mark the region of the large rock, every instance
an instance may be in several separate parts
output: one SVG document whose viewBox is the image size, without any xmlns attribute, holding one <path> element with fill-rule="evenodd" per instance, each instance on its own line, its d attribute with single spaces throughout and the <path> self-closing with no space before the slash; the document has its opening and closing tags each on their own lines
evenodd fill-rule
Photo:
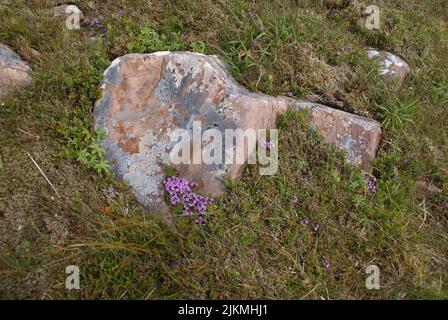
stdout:
<svg viewBox="0 0 448 320">
<path fill-rule="evenodd" d="M 32 70 L 26 62 L 22 61 L 19 55 L 14 52 L 11 48 L 5 45 L 0 44 L 0 97 L 7 95 L 11 91 L 15 89 L 19 89 L 24 87 L 28 85 L 32 82 Z"/>
<path fill-rule="evenodd" d="M 367 50 L 367 54 L 370 59 L 377 59 L 380 65 L 379 72 L 384 77 L 389 80 L 396 80 L 400 85 L 409 74 L 411 70 L 409 65 L 403 60 L 399 57 L 389 52 L 385 51 L 380 51 L 371 48 Z"/>
<path fill-rule="evenodd" d="M 285 97 L 273 97 L 261 94 L 252 93 L 237 83 L 227 72 L 224 64 L 218 57 L 186 52 L 157 52 L 150 54 L 130 54 L 116 59 L 106 71 L 104 77 L 102 98 L 96 104 L 94 112 L 96 129 L 104 129 L 108 135 L 103 144 L 112 169 L 118 177 L 125 180 L 133 187 L 139 200 L 147 206 L 163 204 L 163 195 L 162 182 L 165 170 L 164 165 L 169 162 L 169 154 L 175 142 L 171 142 L 170 135 L 176 128 L 185 128 L 192 132 L 192 123 L 196 120 L 200 121 L 202 129 L 214 128 L 222 132 L 226 129 L 266 129 L 275 127 L 276 116 L 290 107 L 311 109 L 310 119 L 321 131 L 328 142 L 349 150 L 348 155 L 352 163 L 360 163 L 367 168 L 371 166 L 378 145 L 380 130 L 377 122 L 319 105 L 306 106 L 301 102 Z M 241 164 L 208 165 L 204 164 L 174 165 L 182 177 L 198 182 L 199 190 L 216 196 L 222 192 L 222 174 L 229 173 L 232 178 L 238 177 L 242 168 Z M 223 144 L 222 154 L 226 153 L 228 147 Z M 245 160 L 254 149 L 244 156 Z M 191 146 L 193 159 L 195 151 Z"/>
<path fill-rule="evenodd" d="M 192 53 L 179 53 L 159 52 L 151 54 L 130 54 L 115 60 L 105 73 L 102 98 L 98 102 L 95 109 L 95 123 L 97 129 L 106 129 L 107 135 L 104 146 L 113 171 L 132 186 L 141 202 L 147 205 L 158 204 L 162 202 L 163 191 L 160 186 L 164 176 L 164 163 L 168 163 L 170 151 L 174 144 L 170 138 L 170 133 L 177 128 L 192 130 L 193 121 L 200 120 L 202 129 L 214 128 L 222 132 L 226 129 L 257 129 L 274 127 L 277 111 L 286 109 L 286 99 L 251 93 L 232 79 L 225 70 L 222 61 L 216 57 Z M 235 179 L 239 174 L 242 164 L 220 165 L 192 164 L 186 165 L 175 166 L 182 177 L 198 182 L 198 189 L 218 195 L 222 190 L 221 177 L 226 171 Z"/>
</svg>

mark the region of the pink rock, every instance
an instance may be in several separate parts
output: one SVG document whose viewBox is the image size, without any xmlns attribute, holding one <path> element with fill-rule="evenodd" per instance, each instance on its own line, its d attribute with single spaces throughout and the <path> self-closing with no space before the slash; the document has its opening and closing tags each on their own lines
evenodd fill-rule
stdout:
<svg viewBox="0 0 448 320">
<path fill-rule="evenodd" d="M 11 91 L 15 89 L 19 89 L 29 85 L 32 81 L 32 70 L 26 62 L 22 61 L 19 55 L 14 52 L 11 48 L 5 45 L 0 44 L 0 97 L 7 95 Z"/>
</svg>

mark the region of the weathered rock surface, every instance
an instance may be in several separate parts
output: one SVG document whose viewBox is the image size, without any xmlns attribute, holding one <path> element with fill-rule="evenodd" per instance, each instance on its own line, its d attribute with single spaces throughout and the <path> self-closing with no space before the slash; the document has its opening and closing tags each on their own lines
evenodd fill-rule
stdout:
<svg viewBox="0 0 448 320">
<path fill-rule="evenodd" d="M 381 137 L 381 131 L 380 124 L 372 119 L 352 114 L 320 104 L 302 101 L 295 102 L 293 106 L 297 110 L 307 109 L 309 113 L 309 120 L 313 127 L 317 129 L 324 139 L 325 142 L 341 148 L 347 150 L 347 159 L 351 164 L 359 165 L 367 172 L 371 171 L 372 166 Z"/>
<path fill-rule="evenodd" d="M 148 206 L 158 206 L 163 204 L 162 180 L 164 179 L 164 164 L 169 162 L 169 154 L 175 143 L 170 140 L 170 133 L 177 128 L 183 128 L 192 132 L 193 121 L 200 121 L 202 130 L 213 128 L 221 132 L 227 129 L 266 129 L 275 127 L 276 116 L 290 107 L 310 109 L 310 119 L 324 136 L 325 141 L 347 149 L 350 162 L 362 164 L 366 169 L 372 164 L 378 144 L 381 131 L 377 122 L 317 104 L 310 105 L 287 97 L 275 97 L 252 93 L 237 83 L 227 72 L 223 62 L 218 57 L 186 52 L 158 52 L 150 54 L 129 54 L 115 60 L 105 73 L 102 98 L 96 104 L 94 112 L 96 129 L 104 129 L 108 135 L 103 144 L 112 169 L 119 178 L 125 180 L 132 186 L 141 202 Z M 238 177 L 242 168 L 242 164 L 187 164 L 173 165 L 182 177 L 198 182 L 199 191 L 217 195 L 222 192 L 222 174 L 229 173 L 232 178 Z M 193 146 L 189 146 L 193 160 L 196 152 Z M 233 147 L 223 144 L 222 153 Z M 245 153 L 244 160 L 250 155 Z"/>
<path fill-rule="evenodd" d="M 32 71 L 30 67 L 26 62 L 22 61 L 19 55 L 14 52 L 11 48 L 5 45 L 0 44 L 0 97 L 4 96 L 12 90 L 22 88 L 28 85 L 32 82 Z"/>
<path fill-rule="evenodd" d="M 367 50 L 367 54 L 370 59 L 378 59 L 380 64 L 379 73 L 387 79 L 392 80 L 397 80 L 400 85 L 409 74 L 411 70 L 409 65 L 403 60 L 399 57 L 389 52 L 385 51 L 380 51 L 371 48 Z"/>
</svg>

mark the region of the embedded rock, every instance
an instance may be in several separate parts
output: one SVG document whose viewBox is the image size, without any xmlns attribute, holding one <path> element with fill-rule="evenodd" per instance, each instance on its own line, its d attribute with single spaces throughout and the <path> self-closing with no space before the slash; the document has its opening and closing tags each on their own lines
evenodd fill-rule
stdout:
<svg viewBox="0 0 448 320">
<path fill-rule="evenodd" d="M 309 121 L 312 127 L 318 130 L 325 142 L 343 149 L 347 151 L 347 161 L 355 165 L 359 165 L 366 171 L 370 173 L 376 153 L 381 137 L 381 128 L 378 122 L 368 118 L 348 113 L 344 111 L 328 107 L 320 104 L 308 102 L 297 101 L 293 106 L 296 110 L 308 110 Z"/>
<path fill-rule="evenodd" d="M 95 128 L 106 131 L 106 138 L 102 143 L 112 170 L 118 178 L 126 181 L 134 190 L 140 202 L 149 207 L 163 207 L 163 182 L 166 164 L 173 166 L 181 177 L 198 183 L 198 190 L 216 196 L 223 192 L 222 177 L 227 173 L 232 178 L 238 178 L 243 164 L 239 163 L 205 164 L 201 159 L 201 151 L 194 142 L 183 141 L 181 145 L 186 144 L 192 164 L 173 164 L 169 154 L 180 142 L 171 135 L 178 129 L 185 129 L 192 136 L 207 129 L 214 129 L 225 137 L 225 129 L 269 129 L 275 127 L 276 116 L 288 108 L 310 109 L 310 120 L 321 132 L 327 142 L 347 149 L 349 158 L 352 163 L 362 164 L 366 168 L 371 166 L 378 145 L 380 132 L 379 124 L 374 121 L 316 104 L 309 105 L 287 97 L 274 97 L 250 92 L 235 81 L 228 73 L 222 60 L 217 57 L 188 52 L 157 52 L 150 54 L 129 54 L 115 60 L 105 72 L 102 87 L 102 96 L 97 102 L 94 110 Z M 219 153 L 223 160 L 230 151 L 235 151 L 234 142 L 226 144 L 224 139 Z M 243 154 L 244 161 L 255 152 L 255 146 Z M 203 148 L 212 140 L 199 141 L 199 146 Z"/>
<path fill-rule="evenodd" d="M 389 52 L 385 51 L 379 51 L 371 48 L 367 50 L 368 59 L 377 59 L 380 64 L 379 73 L 387 79 L 390 80 L 397 80 L 400 85 L 411 71 L 409 65 L 403 60 L 399 57 Z"/>
<path fill-rule="evenodd" d="M 22 88 L 28 85 L 32 82 L 32 71 L 28 64 L 21 59 L 19 55 L 14 52 L 11 48 L 5 45 L 0 44 L 0 97 L 7 95 L 11 91 L 17 89 Z"/>
</svg>

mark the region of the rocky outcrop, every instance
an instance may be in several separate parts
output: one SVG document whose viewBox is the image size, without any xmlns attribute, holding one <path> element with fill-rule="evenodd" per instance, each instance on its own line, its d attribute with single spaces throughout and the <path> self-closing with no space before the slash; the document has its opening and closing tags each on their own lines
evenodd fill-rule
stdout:
<svg viewBox="0 0 448 320">
<path fill-rule="evenodd" d="M 381 130 L 378 122 L 316 104 L 309 104 L 286 97 L 274 97 L 250 92 L 235 81 L 228 73 L 222 60 L 215 56 L 186 52 L 157 52 L 150 54 L 130 54 L 117 59 L 112 64 L 105 72 L 101 99 L 97 102 L 94 112 L 96 129 L 104 129 L 107 136 L 103 143 L 111 168 L 119 178 L 124 180 L 132 186 L 141 202 L 148 206 L 158 206 L 163 204 L 163 194 L 162 183 L 165 171 L 164 166 L 170 162 L 170 153 L 177 141 L 171 141 L 172 133 L 179 128 L 187 129 L 193 137 L 195 120 L 200 124 L 201 130 L 215 129 L 224 136 L 226 129 L 265 129 L 274 128 L 277 115 L 289 108 L 310 109 L 310 122 L 321 132 L 327 142 L 348 150 L 348 158 L 353 163 L 360 164 L 367 169 L 371 166 L 377 149 Z M 233 179 L 238 177 L 242 167 L 242 163 L 222 164 L 207 164 L 201 162 L 194 164 L 182 164 L 174 165 L 180 176 L 197 182 L 199 191 L 217 195 L 222 192 L 222 176 L 227 172 Z M 192 159 L 200 155 L 193 144 L 188 144 Z M 220 151 L 223 155 L 234 149 L 233 145 L 223 145 Z M 251 149 L 243 155 L 245 161 L 255 150 Z"/>
<path fill-rule="evenodd" d="M 10 91 L 22 88 L 28 85 L 32 82 L 32 71 L 29 65 L 21 59 L 19 55 L 14 52 L 11 48 L 5 45 L 0 44 L 0 97 L 7 95 Z"/>
</svg>

